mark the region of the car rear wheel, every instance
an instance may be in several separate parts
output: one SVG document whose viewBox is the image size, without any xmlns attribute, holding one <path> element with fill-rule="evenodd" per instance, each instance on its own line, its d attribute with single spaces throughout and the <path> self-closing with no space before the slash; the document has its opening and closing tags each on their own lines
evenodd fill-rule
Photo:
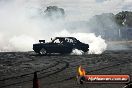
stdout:
<svg viewBox="0 0 132 88">
<path fill-rule="evenodd" d="M 88 52 L 90 50 L 88 49 L 83 49 L 83 52 Z"/>
<path fill-rule="evenodd" d="M 46 55 L 47 54 L 47 50 L 43 48 L 42 48 L 39 53 L 42 55 Z"/>
</svg>

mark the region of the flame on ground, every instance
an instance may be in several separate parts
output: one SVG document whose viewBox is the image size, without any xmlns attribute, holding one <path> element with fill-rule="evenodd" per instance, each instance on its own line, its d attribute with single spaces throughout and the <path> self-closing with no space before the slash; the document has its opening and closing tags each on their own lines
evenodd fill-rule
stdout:
<svg viewBox="0 0 132 88">
<path fill-rule="evenodd" d="M 79 66 L 78 71 L 79 76 L 85 76 L 86 72 L 85 71 L 82 67 L 83 66 Z"/>
</svg>

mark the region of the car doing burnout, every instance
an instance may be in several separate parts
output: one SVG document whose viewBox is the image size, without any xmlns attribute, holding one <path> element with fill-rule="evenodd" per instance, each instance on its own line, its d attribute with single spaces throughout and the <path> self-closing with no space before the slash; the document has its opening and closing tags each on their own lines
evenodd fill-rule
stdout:
<svg viewBox="0 0 132 88">
<path fill-rule="evenodd" d="M 37 53 L 44 55 L 52 53 L 57 53 L 64 54 L 71 53 L 73 49 L 83 50 L 81 51 L 86 52 L 89 50 L 89 45 L 81 42 L 75 38 L 73 37 L 55 37 L 53 40 L 51 39 L 53 41 L 45 43 L 45 40 L 39 40 L 39 43 L 35 44 L 33 44 L 33 50 Z"/>
</svg>

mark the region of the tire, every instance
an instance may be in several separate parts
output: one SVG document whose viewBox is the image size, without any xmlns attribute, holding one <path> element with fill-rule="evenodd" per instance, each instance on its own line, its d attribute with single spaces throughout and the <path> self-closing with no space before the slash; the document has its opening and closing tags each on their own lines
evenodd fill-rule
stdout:
<svg viewBox="0 0 132 88">
<path fill-rule="evenodd" d="M 47 50 L 44 48 L 42 48 L 39 52 L 39 54 L 44 55 L 48 54 L 47 53 Z"/>
<path fill-rule="evenodd" d="M 86 52 L 90 51 L 88 50 L 90 49 L 84 49 L 81 51 Z"/>
</svg>

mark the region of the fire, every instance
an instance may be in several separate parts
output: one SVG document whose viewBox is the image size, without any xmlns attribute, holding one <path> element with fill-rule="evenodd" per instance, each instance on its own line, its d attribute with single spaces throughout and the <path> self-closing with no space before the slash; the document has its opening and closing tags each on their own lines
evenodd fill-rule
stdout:
<svg viewBox="0 0 132 88">
<path fill-rule="evenodd" d="M 80 76 L 85 76 L 86 72 L 85 71 L 82 67 L 83 66 L 79 66 L 78 71 L 78 72 Z"/>
</svg>

